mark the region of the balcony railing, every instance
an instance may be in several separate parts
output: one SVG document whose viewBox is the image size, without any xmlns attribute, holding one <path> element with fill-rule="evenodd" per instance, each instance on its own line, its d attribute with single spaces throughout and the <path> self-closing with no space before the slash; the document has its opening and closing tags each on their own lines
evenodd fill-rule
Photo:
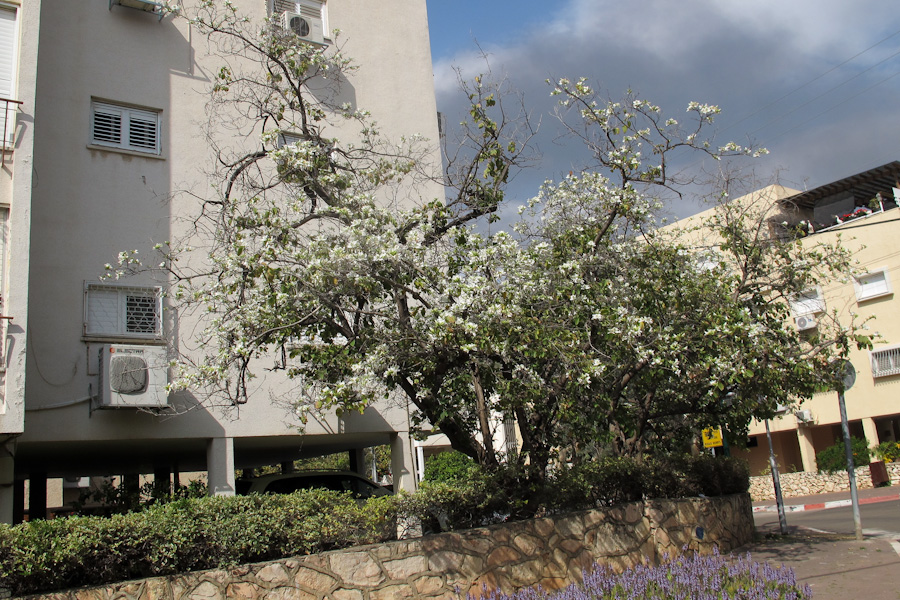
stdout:
<svg viewBox="0 0 900 600">
<path fill-rule="evenodd" d="M 2 107 L 2 115 L 0 115 L 0 120 L 2 120 L 2 149 L 0 149 L 0 167 L 4 167 L 7 152 L 12 153 L 15 144 L 16 114 L 18 110 L 18 106 L 24 103 L 21 101 L 5 98 L 0 98 L 0 107 Z"/>
</svg>

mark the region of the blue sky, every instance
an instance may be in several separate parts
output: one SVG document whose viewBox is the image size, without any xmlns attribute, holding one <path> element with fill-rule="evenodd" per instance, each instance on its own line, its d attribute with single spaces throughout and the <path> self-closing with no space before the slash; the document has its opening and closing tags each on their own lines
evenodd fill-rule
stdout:
<svg viewBox="0 0 900 600">
<path fill-rule="evenodd" d="M 427 0 L 438 106 L 453 123 L 462 119 L 465 101 L 457 89 L 454 67 L 470 78 L 487 68 L 475 41 L 488 56 L 492 73 L 501 75 L 524 96 L 534 118 L 541 118 L 541 132 L 536 141 L 543 158 L 536 168 L 517 177 L 510 189 L 515 200 L 526 200 L 543 179 L 556 177 L 583 164 L 583 157 L 574 143 L 559 145 L 545 78 L 584 77 L 616 99 L 629 87 L 677 117 L 691 100 L 716 104 L 722 108 L 716 141 L 755 142 L 769 149 L 772 154 L 750 165 L 761 185 L 775 180 L 792 188 L 808 189 L 900 158 L 900 11 L 889 0 L 757 0 L 753 2 L 710 0 L 631 0 L 627 2 L 607 0 L 482 0 Z M 688 198 L 670 205 L 672 214 L 683 217 L 703 207 Z"/>
</svg>

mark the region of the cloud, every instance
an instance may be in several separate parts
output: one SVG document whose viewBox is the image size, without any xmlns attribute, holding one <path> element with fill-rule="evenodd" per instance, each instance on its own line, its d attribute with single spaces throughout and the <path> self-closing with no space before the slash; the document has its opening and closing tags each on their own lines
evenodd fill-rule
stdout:
<svg viewBox="0 0 900 600">
<path fill-rule="evenodd" d="M 535 140 L 545 157 L 535 172 L 520 175 L 512 187 L 513 196 L 523 199 L 535 193 L 540 182 L 584 165 L 587 159 L 584 150 L 573 143 L 559 143 L 560 130 L 549 116 L 553 106 L 545 78 L 586 76 L 615 99 L 630 87 L 678 117 L 691 99 L 721 105 L 720 140 L 757 141 L 774 152 L 756 167 L 763 176 L 784 168 L 796 180 L 819 185 L 898 158 L 896 99 L 900 86 L 900 62 L 900 34 L 866 52 L 869 47 L 900 30 L 900 14 L 886 3 L 872 0 L 850 3 L 840 0 L 758 0 L 752 3 L 715 0 L 633 0 L 627 3 L 604 0 L 571 0 L 553 4 L 555 12 L 532 22 L 503 44 L 481 39 L 481 50 L 473 46 L 435 63 L 435 82 L 439 108 L 454 122 L 465 115 L 465 99 L 458 94 L 456 68 L 467 78 L 488 68 L 523 93 L 535 116 L 543 116 L 541 135 Z M 680 216 L 696 209 L 694 202 L 675 203 L 671 209 Z"/>
</svg>

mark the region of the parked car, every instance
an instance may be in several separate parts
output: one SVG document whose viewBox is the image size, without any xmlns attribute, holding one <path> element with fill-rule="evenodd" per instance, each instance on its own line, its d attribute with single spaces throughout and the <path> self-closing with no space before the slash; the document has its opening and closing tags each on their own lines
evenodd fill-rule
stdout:
<svg viewBox="0 0 900 600">
<path fill-rule="evenodd" d="M 236 492 L 240 495 L 248 495 L 254 493 L 267 493 L 286 494 L 303 489 L 320 488 L 338 491 L 350 491 L 356 499 L 361 499 L 392 494 L 390 490 L 368 479 L 353 472 L 346 471 L 303 471 L 299 472 L 274 474 L 245 479 L 237 479 L 236 484 Z"/>
</svg>

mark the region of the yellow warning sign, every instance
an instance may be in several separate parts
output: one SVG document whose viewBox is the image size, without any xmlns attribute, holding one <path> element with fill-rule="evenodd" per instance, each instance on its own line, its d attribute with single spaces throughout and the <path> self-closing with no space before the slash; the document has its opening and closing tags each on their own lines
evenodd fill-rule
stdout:
<svg viewBox="0 0 900 600">
<path fill-rule="evenodd" d="M 720 428 L 707 428 L 702 431 L 703 442 L 704 448 L 709 448 L 722 447 L 723 445 L 722 433 Z"/>
</svg>

